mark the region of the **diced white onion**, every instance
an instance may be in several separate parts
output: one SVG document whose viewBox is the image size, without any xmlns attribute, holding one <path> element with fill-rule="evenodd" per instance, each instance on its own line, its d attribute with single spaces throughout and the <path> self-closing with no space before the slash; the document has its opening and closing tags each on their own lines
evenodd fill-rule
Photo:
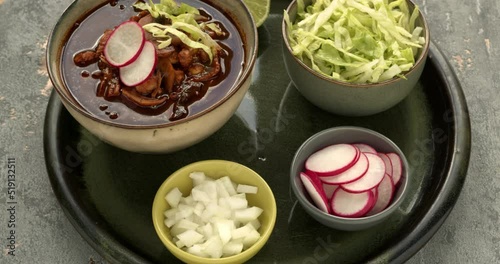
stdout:
<svg viewBox="0 0 500 264">
<path fill-rule="evenodd" d="M 184 197 L 178 188 L 172 189 L 165 198 L 171 208 L 164 212 L 165 219 L 164 224 L 169 228 L 175 244 L 180 248 L 196 256 L 211 258 L 220 258 L 238 254 L 252 245 L 260 238 L 259 228 L 261 224 L 258 218 L 263 212 L 261 208 L 254 206 L 249 206 L 247 196 L 257 194 L 259 189 L 255 186 L 234 183 L 227 175 L 216 180 L 209 177 L 202 172 L 192 172 L 189 176 L 193 182 L 193 188 L 189 196 Z"/>
<path fill-rule="evenodd" d="M 168 202 L 171 207 L 177 207 L 177 206 L 179 202 L 182 197 L 182 194 L 178 188 L 173 188 L 165 197 L 166 201 Z"/>
<path fill-rule="evenodd" d="M 236 191 L 239 193 L 247 193 L 256 194 L 258 189 L 256 186 L 245 185 L 243 184 L 238 184 Z"/>
</svg>

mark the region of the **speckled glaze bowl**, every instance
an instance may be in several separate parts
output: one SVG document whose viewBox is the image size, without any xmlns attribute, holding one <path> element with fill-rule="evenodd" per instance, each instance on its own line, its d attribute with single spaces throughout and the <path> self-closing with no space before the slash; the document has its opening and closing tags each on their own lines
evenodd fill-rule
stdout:
<svg viewBox="0 0 500 264">
<path fill-rule="evenodd" d="M 177 151 L 193 145 L 201 141 L 211 135 L 219 129 L 232 117 L 250 86 L 251 78 L 257 54 L 258 42 L 257 30 L 254 24 L 250 13 L 242 1 L 228 0 L 211 0 L 205 1 L 223 10 L 230 15 L 242 35 L 245 50 L 244 63 L 241 74 L 233 86 L 224 97 L 205 110 L 181 120 L 153 126 L 139 126 L 135 124 L 118 125 L 96 117 L 81 107 L 72 96 L 65 84 L 61 71 L 61 53 L 66 39 L 77 21 L 108 0 L 76 0 L 67 8 L 56 24 L 49 36 L 46 55 L 48 72 L 54 87 L 66 109 L 81 125 L 102 140 L 119 148 L 134 152 L 149 153 L 167 153 Z"/>
<path fill-rule="evenodd" d="M 159 188 L 155 196 L 152 209 L 152 216 L 153 222 L 157 235 L 169 251 L 175 256 L 186 263 L 197 264 L 221 264 L 244 263 L 256 255 L 268 240 L 274 228 L 277 215 L 277 207 L 274 195 L 271 189 L 264 179 L 256 172 L 249 168 L 241 164 L 225 160 L 205 160 L 186 165 L 173 173 L 167 178 Z M 263 212 L 259 217 L 262 226 L 258 230 L 261 235 L 260 239 L 252 246 L 237 255 L 215 259 L 199 257 L 191 254 L 177 247 L 172 241 L 169 229 L 164 223 L 164 212 L 170 208 L 164 197 L 171 190 L 176 187 L 183 193 L 183 197 L 189 195 L 193 185 L 189 175 L 192 171 L 202 171 L 208 176 L 215 179 L 226 176 L 229 176 L 234 183 L 245 184 L 256 186 L 258 190 L 257 194 L 248 194 L 247 198 L 250 206 L 256 206 L 262 208 Z"/>
<path fill-rule="evenodd" d="M 337 127 L 324 130 L 312 136 L 303 143 L 296 152 L 291 165 L 290 176 L 290 181 L 291 187 L 300 204 L 310 216 L 326 226 L 336 229 L 348 231 L 356 231 L 366 229 L 382 223 L 388 219 L 391 215 L 399 206 L 408 192 L 408 183 L 411 176 L 408 162 L 404 154 L 397 145 L 384 135 L 372 130 L 360 127 L 344 126 L 346 127 Z M 384 210 L 374 215 L 356 218 L 351 218 L 341 217 L 325 213 L 316 207 L 309 196 L 306 192 L 299 176 L 300 172 L 304 170 L 304 164 L 306 159 L 315 152 L 327 146 L 341 143 L 365 143 L 375 148 L 378 152 L 385 153 L 394 152 L 401 158 L 403 167 L 401 179 L 394 194 L 391 204 Z"/>
<path fill-rule="evenodd" d="M 423 27 L 426 43 L 423 48 L 419 50 L 415 64 L 409 71 L 404 74 L 407 80 L 400 78 L 395 78 L 383 82 L 370 84 L 355 84 L 343 82 L 335 80 L 316 72 L 292 54 L 291 48 L 288 39 L 285 21 L 282 22 L 283 49 L 284 62 L 288 73 L 295 86 L 302 95 L 309 101 L 323 110 L 336 114 L 347 116 L 366 116 L 378 113 L 393 107 L 405 98 L 415 86 L 421 75 L 427 59 L 430 41 L 430 36 L 426 21 L 421 11 L 415 25 Z M 297 7 L 297 0 L 291 2 L 286 11 L 289 15 L 292 22 L 296 19 Z M 409 0 L 407 0 L 411 11 L 413 10 L 415 4 Z M 306 6 L 313 2 L 310 0 L 303 0 Z"/>
</svg>

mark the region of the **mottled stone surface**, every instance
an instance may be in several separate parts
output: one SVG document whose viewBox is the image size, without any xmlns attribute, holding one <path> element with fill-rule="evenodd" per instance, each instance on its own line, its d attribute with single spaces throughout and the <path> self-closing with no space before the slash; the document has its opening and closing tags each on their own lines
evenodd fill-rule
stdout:
<svg viewBox="0 0 500 264">
<path fill-rule="evenodd" d="M 67 220 L 52 191 L 45 169 L 43 150 L 43 121 L 48 98 L 52 89 L 45 67 L 44 55 L 48 34 L 59 16 L 71 1 L 67 0 L 40 1 L 36 0 L 0 0 L 0 201 L 0 244 L 3 251 L 0 257 L 0 263 L 77 263 L 102 262 L 101 257 L 88 245 Z M 472 151 L 468 176 L 462 193 L 453 211 L 440 229 L 423 249 L 412 258 L 408 263 L 500 263 L 500 177 L 500 96 L 498 91 L 500 78 L 500 2 L 495 0 L 444 0 L 438 1 L 418 0 L 427 17 L 433 39 L 442 50 L 455 71 L 463 87 L 470 110 L 472 126 Z M 9 157 L 16 158 L 17 209 L 16 228 L 17 244 L 15 257 L 9 256 L 6 249 L 8 213 L 4 209 L 8 199 L 7 195 L 6 162 Z"/>
<path fill-rule="evenodd" d="M 0 202 L 1 206 L 0 221 L 0 232 L 2 253 L 0 257 L 0 263 L 88 263 L 90 258 L 99 260 L 100 256 L 89 247 L 67 220 L 53 193 L 45 168 L 43 149 L 43 123 L 48 99 L 52 89 L 45 66 L 45 52 L 47 37 L 56 20 L 70 2 L 66 0 L 45 1 L 29 0 L 16 1 L 12 0 L 0 0 L 0 136 Z M 17 203 L 16 208 L 16 257 L 9 256 L 6 251 L 8 214 L 6 210 L 7 192 L 7 175 L 6 164 L 9 157 L 16 158 Z"/>
<path fill-rule="evenodd" d="M 500 153 L 500 102 L 499 87 L 500 67 L 498 63 L 500 56 L 500 13 L 500 2 L 491 0 L 427 1 L 420 1 L 430 24 L 432 37 L 442 49 L 455 71 L 462 85 L 470 111 L 472 130 L 472 146 L 471 159 L 465 185 L 454 209 L 442 227 L 422 250 L 417 253 L 408 263 L 500 263 L 500 227 L 499 223 L 500 205 L 500 162 L 497 157 Z"/>
</svg>

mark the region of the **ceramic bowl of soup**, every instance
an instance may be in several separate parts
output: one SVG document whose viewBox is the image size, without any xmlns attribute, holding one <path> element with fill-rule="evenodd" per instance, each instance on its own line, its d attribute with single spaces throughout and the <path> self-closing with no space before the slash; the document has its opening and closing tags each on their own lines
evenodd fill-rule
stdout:
<svg viewBox="0 0 500 264">
<path fill-rule="evenodd" d="M 115 1 L 103 0 L 75 0 L 64 12 L 57 22 L 49 36 L 46 55 L 48 72 L 56 92 L 68 112 L 87 130 L 109 144 L 128 151 L 144 153 L 167 153 L 185 149 L 212 135 L 230 119 L 238 107 L 249 87 L 256 58 L 258 45 L 257 32 L 250 13 L 242 1 L 226 0 L 198 0 L 162 1 L 165 5 L 156 4 L 152 6 L 148 1 L 137 4 L 134 0 Z M 124 60 L 129 54 L 133 49 L 136 55 Z M 144 68 L 151 68 L 150 72 L 144 76 Z M 149 56 L 149 60 L 140 59 Z"/>
</svg>

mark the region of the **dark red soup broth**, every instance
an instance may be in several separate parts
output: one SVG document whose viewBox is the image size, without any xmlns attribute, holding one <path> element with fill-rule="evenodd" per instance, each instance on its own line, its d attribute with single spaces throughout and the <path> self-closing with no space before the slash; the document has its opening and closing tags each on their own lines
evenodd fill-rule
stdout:
<svg viewBox="0 0 500 264">
<path fill-rule="evenodd" d="M 62 72 L 65 83 L 73 97 L 85 110 L 99 118 L 117 124 L 157 125 L 167 123 L 194 115 L 206 109 L 215 104 L 231 92 L 232 85 L 236 82 L 242 72 L 242 68 L 244 64 L 244 46 L 240 33 L 229 16 L 205 2 L 198 0 L 181 0 L 185 3 L 195 7 L 203 14 L 210 17 L 212 22 L 217 22 L 228 35 L 222 39 L 216 39 L 223 50 L 220 57 L 221 73 L 216 77 L 202 83 L 201 87 L 188 91 L 197 90 L 188 96 L 189 100 L 182 102 L 171 97 L 162 105 L 151 107 L 139 107 L 122 94 L 116 97 L 107 98 L 98 92 L 101 73 L 97 62 L 83 67 L 75 65 L 74 56 L 83 51 L 95 49 L 100 38 L 106 30 L 112 29 L 123 22 L 138 14 L 140 10 L 135 10 L 132 6 L 137 0 L 124 0 L 120 1 L 112 0 L 92 12 L 82 20 L 76 24 L 73 31 L 70 35 L 62 53 Z M 180 109 L 183 113 L 178 115 Z M 183 107 L 187 111 L 182 111 Z"/>
</svg>

